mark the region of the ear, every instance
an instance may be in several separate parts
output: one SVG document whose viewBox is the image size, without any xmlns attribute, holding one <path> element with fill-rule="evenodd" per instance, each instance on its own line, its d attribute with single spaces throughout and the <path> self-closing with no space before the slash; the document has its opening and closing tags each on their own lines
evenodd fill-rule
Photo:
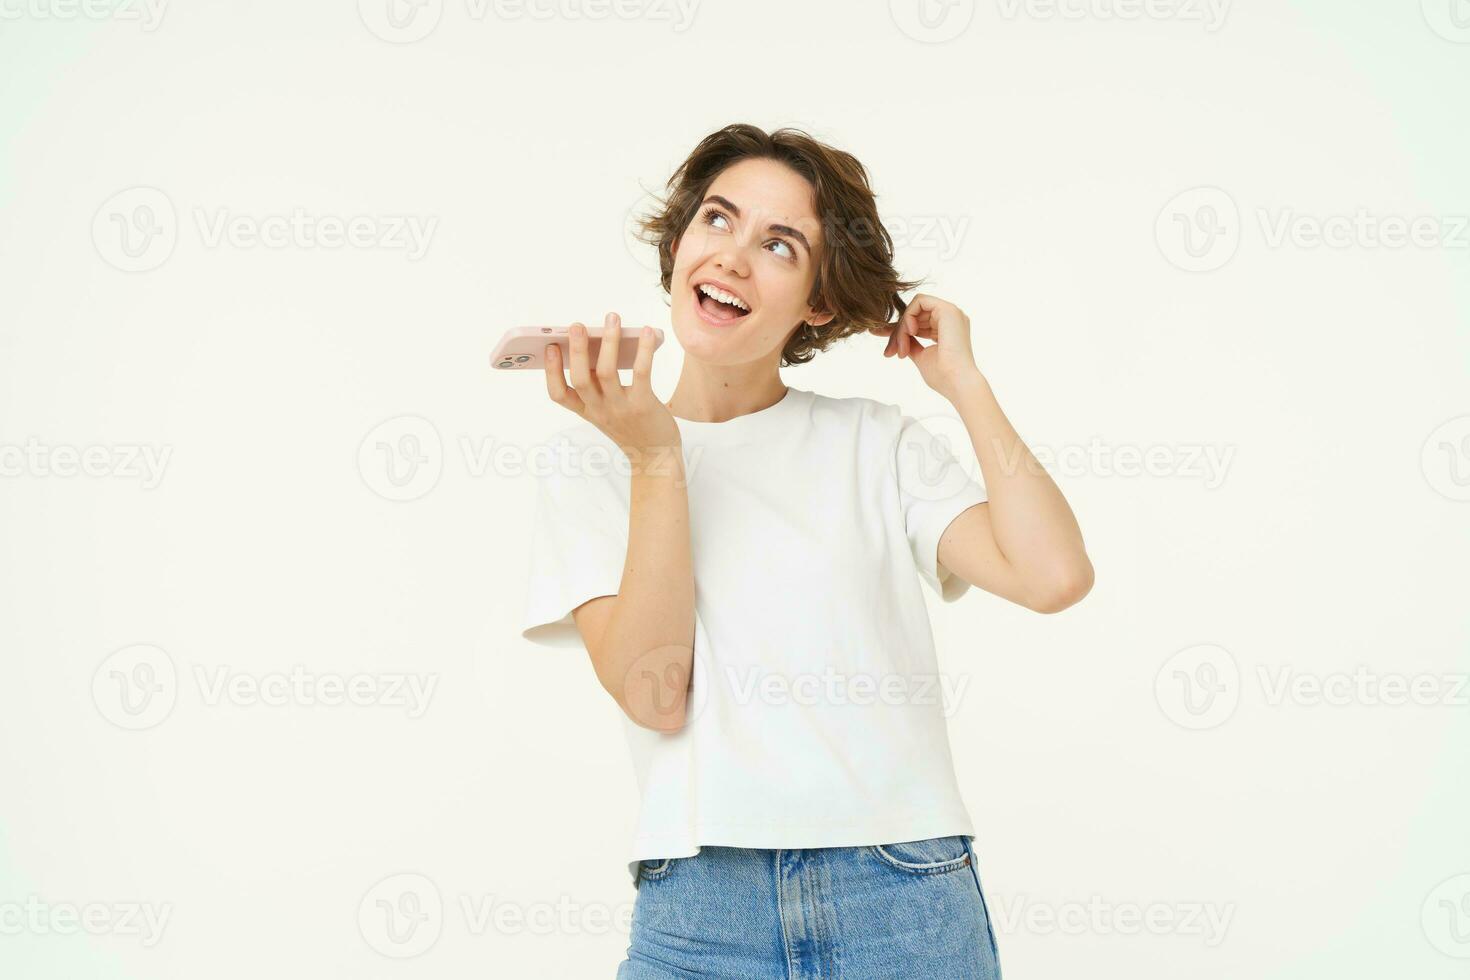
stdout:
<svg viewBox="0 0 1470 980">
<path fill-rule="evenodd" d="M 835 314 L 826 312 L 813 312 L 803 319 L 813 327 L 822 327 L 829 323 L 835 318 Z"/>
</svg>

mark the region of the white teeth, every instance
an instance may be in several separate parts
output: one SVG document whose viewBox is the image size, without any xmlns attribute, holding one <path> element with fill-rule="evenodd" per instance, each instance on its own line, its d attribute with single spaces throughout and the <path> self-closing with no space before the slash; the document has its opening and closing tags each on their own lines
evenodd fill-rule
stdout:
<svg viewBox="0 0 1470 980">
<path fill-rule="evenodd" d="M 734 306 L 749 313 L 749 307 L 738 298 L 708 284 L 702 284 L 698 287 L 701 292 L 720 301 Z"/>
</svg>

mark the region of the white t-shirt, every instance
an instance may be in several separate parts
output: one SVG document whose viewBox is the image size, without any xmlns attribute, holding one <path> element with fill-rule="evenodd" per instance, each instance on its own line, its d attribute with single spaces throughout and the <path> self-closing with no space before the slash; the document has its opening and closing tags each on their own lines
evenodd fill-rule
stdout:
<svg viewBox="0 0 1470 980">
<path fill-rule="evenodd" d="M 892 405 L 861 397 L 834 398 L 791 387 L 777 404 L 721 423 L 677 419 L 685 460 L 695 594 L 693 675 L 683 729 L 664 735 L 623 719 L 642 800 L 628 868 L 635 881 L 640 860 L 693 856 L 703 844 L 761 848 L 801 848 L 879 844 L 974 833 L 956 783 L 947 732 L 945 692 L 964 688 L 939 670 L 921 580 L 946 603 L 970 588 L 937 562 L 937 542 L 954 517 L 987 498 L 975 465 L 962 466 L 936 431 Z M 618 593 L 627 551 L 630 487 L 626 457 L 592 424 L 579 421 L 552 434 L 549 474 L 540 476 L 522 637 L 540 645 L 582 647 L 570 610 L 592 598 Z"/>
</svg>

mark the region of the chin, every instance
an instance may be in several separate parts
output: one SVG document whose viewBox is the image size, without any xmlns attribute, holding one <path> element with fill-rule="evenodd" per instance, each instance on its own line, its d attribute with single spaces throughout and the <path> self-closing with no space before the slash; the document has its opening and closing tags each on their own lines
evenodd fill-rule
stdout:
<svg viewBox="0 0 1470 980">
<path fill-rule="evenodd" d="M 706 323 L 693 309 L 676 307 L 671 310 L 671 322 L 676 337 L 686 356 L 714 364 L 741 364 L 753 359 L 749 353 L 742 350 L 750 333 L 743 329 L 731 329 L 716 327 Z"/>
</svg>

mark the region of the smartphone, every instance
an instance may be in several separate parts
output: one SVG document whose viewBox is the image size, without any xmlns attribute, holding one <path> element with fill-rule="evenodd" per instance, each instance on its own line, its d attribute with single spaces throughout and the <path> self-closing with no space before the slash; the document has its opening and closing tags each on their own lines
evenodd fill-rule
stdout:
<svg viewBox="0 0 1470 980">
<path fill-rule="evenodd" d="M 545 365 L 543 354 L 545 346 L 555 343 L 560 349 L 561 363 L 564 369 L 570 366 L 570 325 L 553 327 L 521 327 L 508 329 L 491 353 L 491 365 L 498 370 L 531 370 L 544 371 Z M 618 369 L 631 371 L 635 362 L 642 327 L 622 326 L 618 350 Z M 589 369 L 595 368 L 599 355 L 603 327 L 587 326 Z M 661 346 L 665 335 L 661 329 L 654 328 L 654 350 Z"/>
</svg>

